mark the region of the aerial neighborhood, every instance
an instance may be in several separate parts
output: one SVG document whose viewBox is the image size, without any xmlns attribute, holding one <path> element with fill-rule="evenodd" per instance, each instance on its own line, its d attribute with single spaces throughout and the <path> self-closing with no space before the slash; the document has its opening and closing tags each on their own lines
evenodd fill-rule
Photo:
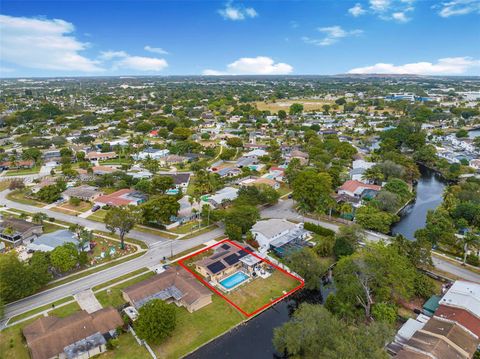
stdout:
<svg viewBox="0 0 480 359">
<path fill-rule="evenodd" d="M 1 79 L 0 89 L 0 358 L 145 358 L 216 357 L 212 342 L 221 347 L 224 332 L 238 341 L 245 340 L 232 329 L 240 325 L 255 338 L 258 325 L 270 334 L 276 354 L 294 358 L 338 357 L 373 358 L 479 358 L 480 335 L 480 82 L 476 79 L 399 76 L 340 76 L 267 78 L 149 77 Z"/>
</svg>

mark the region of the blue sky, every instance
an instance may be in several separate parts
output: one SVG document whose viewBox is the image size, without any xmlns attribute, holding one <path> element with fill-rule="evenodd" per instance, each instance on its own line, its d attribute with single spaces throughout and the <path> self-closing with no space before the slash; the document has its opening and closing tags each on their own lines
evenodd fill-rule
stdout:
<svg viewBox="0 0 480 359">
<path fill-rule="evenodd" d="M 392 73 L 480 75 L 480 0 L 448 0 L 444 2 L 423 0 L 382 0 L 350 1 L 343 0 L 279 1 L 123 1 L 2 1 L 0 20 L 0 77 L 121 75 L 282 74 Z"/>
</svg>

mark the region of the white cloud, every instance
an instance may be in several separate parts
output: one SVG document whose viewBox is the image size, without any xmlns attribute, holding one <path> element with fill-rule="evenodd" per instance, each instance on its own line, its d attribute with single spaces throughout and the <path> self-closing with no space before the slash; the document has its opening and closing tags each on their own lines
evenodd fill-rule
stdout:
<svg viewBox="0 0 480 359">
<path fill-rule="evenodd" d="M 144 50 L 153 53 L 166 55 L 169 54 L 167 51 L 162 48 L 156 47 L 152 47 L 148 45 L 147 44 L 144 48 Z"/>
<path fill-rule="evenodd" d="M 124 69 L 128 70 L 132 70 L 144 72 L 156 72 L 161 71 L 169 66 L 166 60 L 159 58 L 150 57 L 136 56 L 131 55 L 124 51 L 112 51 L 110 50 L 101 52 L 99 59 L 103 61 L 112 61 L 112 70 L 116 71 Z"/>
<path fill-rule="evenodd" d="M 74 25 L 63 20 L 19 17 L 0 15 L 0 50 L 2 61 L 17 66 L 36 69 L 62 71 L 71 71 L 88 73 L 102 71 L 99 63 L 79 54 L 88 47 L 87 43 L 81 42 L 71 35 L 74 31 Z"/>
<path fill-rule="evenodd" d="M 130 56 L 124 51 L 114 51 L 108 50 L 110 51 L 102 51 L 100 54 L 99 58 L 100 60 L 104 60 L 106 61 L 111 60 L 115 58 L 120 58 Z"/>
<path fill-rule="evenodd" d="M 370 8 L 375 12 L 384 12 L 388 10 L 392 4 L 393 3 L 389 0 L 371 0 L 369 1 L 370 5 Z"/>
<path fill-rule="evenodd" d="M 358 29 L 349 31 L 345 30 L 339 26 L 331 26 L 327 27 L 318 28 L 317 30 L 325 35 L 325 37 L 318 39 L 307 37 L 303 37 L 302 39 L 305 43 L 314 45 L 319 46 L 328 46 L 333 44 L 337 42 L 341 39 L 347 37 L 358 36 L 364 32 Z"/>
<path fill-rule="evenodd" d="M 407 15 L 408 12 L 413 12 L 414 8 L 413 3 L 417 0 L 369 0 L 368 13 L 372 14 L 383 20 L 388 21 L 395 21 L 401 23 L 405 23 L 411 20 Z M 368 12 L 362 8 L 360 4 L 357 3 L 353 8 L 349 9 L 349 13 L 354 16 L 358 16 Z M 360 12 L 359 15 L 355 15 L 355 11 Z"/>
<path fill-rule="evenodd" d="M 409 63 L 402 65 L 396 65 L 388 63 L 379 63 L 371 66 L 361 67 L 352 69 L 347 73 L 354 74 L 371 74 L 375 73 L 382 74 L 405 74 L 428 75 L 460 75 L 473 68 L 480 67 L 480 60 L 477 60 L 470 57 L 452 57 L 439 59 L 436 63 L 426 62 Z"/>
<path fill-rule="evenodd" d="M 348 9 L 349 14 L 355 17 L 358 17 L 365 14 L 366 12 L 365 8 L 364 10 L 360 3 L 356 3 L 352 8 Z"/>
<path fill-rule="evenodd" d="M 446 18 L 452 16 L 464 15 L 474 13 L 480 14 L 480 0 L 452 0 L 454 1 L 444 2 L 440 5 L 434 7 L 440 8 L 440 11 L 438 13 L 440 16 Z"/>
<path fill-rule="evenodd" d="M 126 69 L 138 71 L 157 72 L 161 71 L 168 67 L 168 64 L 166 60 L 157 58 L 137 56 L 128 56 L 119 60 L 114 63 L 114 69 Z"/>
<path fill-rule="evenodd" d="M 241 58 L 228 65 L 226 71 L 220 71 L 209 69 L 203 71 L 203 75 L 277 75 L 288 74 L 292 72 L 294 68 L 290 65 L 285 63 L 275 63 L 274 60 L 269 57 L 261 56 L 251 58 Z"/>
<path fill-rule="evenodd" d="M 392 17 L 394 20 L 402 23 L 410 21 L 410 17 L 409 19 L 404 12 L 394 12 L 392 15 Z"/>
<path fill-rule="evenodd" d="M 237 5 L 233 4 L 233 1 L 228 1 L 223 8 L 218 10 L 218 13 L 226 20 L 238 21 L 247 19 L 248 18 L 254 18 L 258 16 L 258 14 L 255 9 L 250 7 L 246 8 L 242 5 Z"/>
</svg>

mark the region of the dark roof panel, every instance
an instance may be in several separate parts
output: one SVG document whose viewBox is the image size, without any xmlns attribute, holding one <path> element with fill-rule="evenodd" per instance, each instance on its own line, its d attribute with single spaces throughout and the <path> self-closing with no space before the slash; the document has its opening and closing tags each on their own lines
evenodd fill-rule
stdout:
<svg viewBox="0 0 480 359">
<path fill-rule="evenodd" d="M 217 261 L 207 266 L 208 269 L 214 274 L 215 274 L 222 270 L 226 268 L 224 264 L 219 261 Z"/>
<path fill-rule="evenodd" d="M 240 258 L 237 254 L 238 253 L 234 253 L 228 256 L 223 259 L 227 264 L 232 265 L 238 262 Z"/>
</svg>

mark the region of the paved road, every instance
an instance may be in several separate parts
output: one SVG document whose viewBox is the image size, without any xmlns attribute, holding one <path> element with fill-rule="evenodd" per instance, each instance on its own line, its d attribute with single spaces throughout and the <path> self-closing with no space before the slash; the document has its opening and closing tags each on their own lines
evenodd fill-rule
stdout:
<svg viewBox="0 0 480 359">
<path fill-rule="evenodd" d="M 480 283 L 480 275 L 471 271 L 466 268 L 460 267 L 451 263 L 451 262 L 442 259 L 432 255 L 432 260 L 435 267 L 444 272 L 450 273 L 456 276 L 464 279 L 470 281 Z"/>
<path fill-rule="evenodd" d="M 187 240 L 168 240 L 151 245 L 148 251 L 142 256 L 96 273 L 59 286 L 36 294 L 13 303 L 8 304 L 5 309 L 5 318 L 11 317 L 52 302 L 67 296 L 70 296 L 110 280 L 132 272 L 141 268 L 157 265 L 165 257 L 170 257 L 172 253 L 174 255 L 209 241 L 222 235 L 224 229 L 219 228 Z"/>
<path fill-rule="evenodd" d="M 7 194 L 10 192 L 8 189 L 0 192 L 0 204 L 12 208 L 14 208 L 33 213 L 41 212 L 46 214 L 50 217 L 53 217 L 59 220 L 71 223 L 75 223 L 91 229 L 109 232 L 106 228 L 104 223 L 94 221 L 79 217 L 58 212 L 48 209 L 20 203 L 12 201 L 6 198 Z M 168 239 L 160 235 L 162 234 L 154 234 L 133 230 L 128 233 L 128 237 L 143 241 L 149 245 L 149 246 L 158 242 L 168 241 Z"/>
<path fill-rule="evenodd" d="M 304 217 L 298 214 L 293 208 L 293 202 L 292 199 L 281 201 L 275 206 L 265 208 L 262 212 L 262 218 L 282 218 L 300 221 L 304 221 Z M 446 260 L 444 260 L 438 257 L 432 256 L 432 260 L 435 267 L 442 271 L 452 274 L 463 279 L 475 282 L 480 283 L 480 275 L 465 268 L 457 266 Z M 387 240 L 390 237 L 382 234 L 370 231 L 366 231 L 366 236 L 369 241 L 378 241 L 382 239 Z M 337 232 L 339 230 L 339 226 L 332 223 L 306 218 L 307 221 L 321 225 Z"/>
<path fill-rule="evenodd" d="M 161 259 L 186 250 L 207 242 L 222 235 L 224 230 L 219 228 L 187 240 L 170 240 L 146 233 L 133 231 L 128 234 L 135 233 L 135 238 L 145 241 L 149 244 L 149 249 L 143 256 L 79 279 L 9 304 L 5 307 L 5 318 L 10 317 L 74 294 L 141 268 L 156 265 Z M 88 227 L 104 230 L 103 224 L 43 209 L 6 200 L 5 191 L 0 193 L 0 203 L 13 208 L 23 209 L 30 212 L 36 212 L 40 211 L 68 222 L 79 223 Z M 294 220 L 303 220 L 303 217 L 293 210 L 293 200 L 282 200 L 277 205 L 263 209 L 261 213 L 262 218 L 282 218 Z M 452 273 L 460 277 L 480 283 L 480 275 L 455 266 L 451 263 L 435 257 L 434 264 L 441 270 Z M 309 222 L 316 223 L 335 231 L 339 229 L 338 225 L 322 221 L 308 219 Z M 388 237 L 384 235 L 372 232 L 367 232 L 367 239 L 374 241 Z M 95 226 L 103 226 L 101 228 Z"/>
</svg>

